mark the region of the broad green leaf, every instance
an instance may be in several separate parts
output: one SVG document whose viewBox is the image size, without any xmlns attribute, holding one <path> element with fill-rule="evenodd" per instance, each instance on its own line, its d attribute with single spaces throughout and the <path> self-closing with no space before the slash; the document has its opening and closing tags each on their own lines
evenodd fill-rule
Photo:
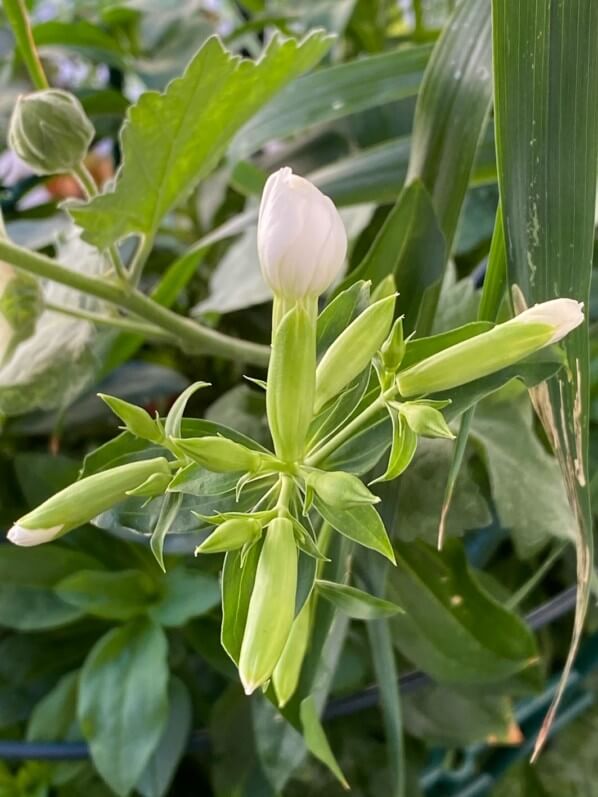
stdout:
<svg viewBox="0 0 598 797">
<path fill-rule="evenodd" d="M 157 747 L 168 720 L 168 693 L 167 640 L 162 630 L 154 623 L 146 619 L 139 619 L 109 632 L 97 642 L 86 659 L 81 673 L 79 693 L 78 714 L 82 730 L 89 744 L 93 761 L 100 775 L 120 797 L 125 797 L 137 782 Z"/>
<path fill-rule="evenodd" d="M 0 367 L 0 412 L 10 416 L 36 410 L 64 409 L 90 385 L 94 377 L 97 363 L 93 347 L 96 336 L 95 326 L 87 321 L 60 314 L 50 310 L 44 310 L 37 322 L 35 333 L 17 347 L 12 357 Z M 66 238 L 59 242 L 57 260 L 65 267 L 90 275 L 100 275 L 105 269 L 104 260 L 100 253 L 83 243 L 72 229 Z M 43 286 L 44 301 L 77 309 L 97 310 L 97 300 L 57 283 L 47 281 Z"/>
<path fill-rule="evenodd" d="M 371 280 L 375 287 L 388 275 L 392 274 L 399 289 L 396 313 L 405 315 L 406 330 L 411 332 L 416 326 L 418 312 L 425 292 L 442 279 L 446 255 L 446 246 L 428 190 L 421 180 L 416 179 L 403 190 L 366 255 L 356 270 L 350 273 L 348 279 Z"/>
<path fill-rule="evenodd" d="M 149 614 L 157 622 L 166 627 L 180 627 L 195 617 L 201 616 L 217 606 L 220 602 L 220 590 L 217 578 L 196 568 L 192 569 L 179 566 L 171 570 L 159 580 L 162 593 L 160 600 L 151 608 Z"/>
<path fill-rule="evenodd" d="M 377 551 L 394 563 L 395 559 L 392 546 L 385 528 L 380 516 L 374 507 L 370 505 L 360 505 L 347 509 L 331 508 L 316 497 L 314 501 L 314 506 L 323 519 L 327 522 L 341 534 L 367 548 Z"/>
<path fill-rule="evenodd" d="M 79 676 L 79 670 L 65 674 L 52 689 L 38 702 L 28 721 L 26 737 L 30 741 L 65 741 L 82 739 L 77 716 L 77 699 Z"/>
<path fill-rule="evenodd" d="M 391 620 L 394 642 L 400 652 L 440 683 L 467 684 L 488 684 L 524 671 L 537 680 L 538 654 L 533 634 L 516 614 L 506 609 L 479 586 L 467 565 L 462 547 L 458 541 L 448 540 L 442 554 L 420 542 L 396 542 L 397 568 L 389 570 L 387 595 L 405 608 L 405 614 L 397 615 Z"/>
<path fill-rule="evenodd" d="M 192 724 L 192 705 L 189 691 L 183 682 L 175 676 L 171 676 L 168 692 L 168 701 L 169 707 L 168 718 L 156 750 L 151 757 L 136 786 L 137 790 L 145 797 L 164 797 L 167 793 L 187 744 Z"/>
<path fill-rule="evenodd" d="M 108 619 L 127 620 L 144 613 L 157 598 L 158 592 L 155 582 L 146 574 L 138 570 L 127 570 L 112 572 L 89 570 L 81 570 L 60 581 L 55 588 L 56 593 L 64 602 L 86 614 Z"/>
<path fill-rule="evenodd" d="M 478 406 L 473 420 L 470 434 L 471 440 L 484 458 L 496 507 L 502 526 L 510 530 L 518 555 L 524 558 L 533 556 L 553 537 L 574 541 L 576 527 L 575 518 L 569 506 L 557 460 L 548 453 L 534 430 L 531 406 L 525 396 L 513 401 L 488 401 Z"/>
<path fill-rule="evenodd" d="M 70 211 L 74 219 L 84 230 L 84 239 L 103 249 L 130 234 L 152 235 L 163 217 L 191 188 L 214 167 L 232 137 L 242 125 L 286 83 L 313 66 L 324 54 L 330 43 L 330 38 L 320 31 L 313 33 L 300 43 L 293 39 L 274 38 L 259 62 L 240 59 L 225 50 L 217 36 L 208 39 L 188 66 L 183 76 L 170 83 L 163 95 L 147 91 L 130 110 L 122 134 L 123 163 L 113 190 L 82 205 L 71 204 Z"/>
<path fill-rule="evenodd" d="M 382 411 L 370 424 L 366 426 L 345 443 L 340 446 L 326 458 L 318 462 L 318 467 L 327 470 L 345 470 L 360 475 L 368 472 L 375 466 L 388 449 L 391 443 L 391 436 L 390 421 L 387 413 Z"/>
<path fill-rule="evenodd" d="M 405 724 L 409 733 L 432 744 L 450 747 L 468 745 L 476 743 L 501 744 L 519 744 L 523 739 L 514 714 L 512 702 L 507 697 L 481 694 L 432 684 L 421 690 L 407 694 L 403 698 Z"/>
<path fill-rule="evenodd" d="M 412 47 L 404 47 L 382 54 L 361 58 L 347 63 L 320 69 L 287 85 L 278 96 L 244 126 L 233 142 L 230 155 L 236 159 L 248 156 L 273 139 L 295 134 L 315 125 L 331 121 L 368 108 L 414 95 L 417 91 L 423 71 L 431 52 L 429 44 Z"/>
<path fill-rule="evenodd" d="M 410 184 L 416 178 L 420 178 L 429 190 L 436 213 L 450 252 L 462 205 L 469 182 L 477 149 L 485 127 L 492 99 L 491 17 L 489 0 L 465 0 L 457 6 L 436 44 L 426 70 L 417 103 L 413 129 L 411 153 L 406 183 Z"/>
<path fill-rule="evenodd" d="M 55 48 L 59 54 L 65 46 L 70 50 L 78 52 L 94 61 L 110 64 L 121 68 L 125 68 L 125 60 L 117 38 L 113 37 L 99 26 L 85 20 L 79 20 L 75 22 L 65 22 L 53 19 L 45 22 L 40 22 L 33 27 L 33 36 L 37 47 L 41 47 L 48 51 Z"/>
<path fill-rule="evenodd" d="M 242 641 L 246 623 L 250 597 L 252 593 L 261 545 L 257 544 L 251 548 L 241 567 L 241 551 L 231 551 L 226 554 L 222 574 L 222 622 L 221 637 L 222 645 L 233 661 L 238 664 Z"/>
<path fill-rule="evenodd" d="M 389 495 L 382 498 L 389 504 L 397 508 L 396 517 L 389 523 L 389 530 L 393 539 L 397 537 L 405 542 L 420 540 L 432 545 L 436 544 L 439 519 L 441 514 L 445 485 L 454 445 L 451 441 L 439 439 L 420 439 L 417 452 L 409 467 L 403 474 L 398 483 L 388 483 Z M 486 527 L 492 520 L 487 501 L 475 477 L 475 471 L 466 463 L 460 473 L 454 488 L 453 509 L 446 521 L 447 536 L 463 536 L 468 530 Z"/>
<path fill-rule="evenodd" d="M 0 548 L 0 625 L 24 631 L 42 630 L 62 626 L 79 619 L 83 613 L 81 609 L 65 601 L 54 592 L 54 585 L 63 578 L 81 569 L 102 566 L 91 557 L 58 545 L 49 546 L 46 550 L 40 548 L 26 549 L 5 545 Z"/>
<path fill-rule="evenodd" d="M 373 620 L 391 616 L 402 611 L 401 607 L 389 601 L 374 596 L 364 591 L 348 585 L 317 579 L 316 584 L 317 592 L 338 609 L 354 619 Z"/>
<path fill-rule="evenodd" d="M 517 286 L 519 306 L 566 295 L 588 304 L 594 240 L 596 175 L 598 157 L 598 62 L 595 45 L 598 34 L 598 6 L 591 0 L 570 0 L 567 4 L 552 0 L 539 5 L 512 6 L 502 0 L 493 0 L 495 115 L 498 169 L 510 285 Z M 557 693 L 536 742 L 535 755 L 540 751 L 552 722 L 573 663 L 589 601 L 593 552 L 592 523 L 588 485 L 588 330 L 587 323 L 568 336 L 565 343 L 569 367 L 533 395 L 534 403 L 563 470 L 570 501 L 579 524 L 576 536 L 578 585 L 576 614 L 572 642 Z"/>
<path fill-rule="evenodd" d="M 13 462 L 16 475 L 29 509 L 39 505 L 52 495 L 72 483 L 77 478 L 78 464 L 76 460 L 61 454 L 56 455 L 48 453 L 35 451 L 21 451 L 15 455 Z"/>
<path fill-rule="evenodd" d="M 303 733 L 306 745 L 311 753 L 326 766 L 327 766 L 346 790 L 350 788 L 331 749 L 320 721 L 317 706 L 312 695 L 302 701 L 300 708 L 300 714 Z"/>
</svg>

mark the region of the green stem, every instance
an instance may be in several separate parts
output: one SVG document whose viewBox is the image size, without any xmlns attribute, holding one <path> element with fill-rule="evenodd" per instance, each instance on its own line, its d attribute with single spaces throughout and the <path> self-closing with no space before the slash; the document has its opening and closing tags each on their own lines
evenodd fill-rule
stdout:
<svg viewBox="0 0 598 797">
<path fill-rule="evenodd" d="M 153 236 L 143 235 L 140 239 L 129 268 L 129 280 L 133 286 L 137 286 L 141 278 L 146 261 L 153 247 Z"/>
<path fill-rule="evenodd" d="M 157 327 L 116 316 L 109 316 L 77 308 L 59 305 L 46 301 L 44 305 L 46 309 L 64 315 L 88 321 L 95 324 L 109 326 L 145 336 L 149 338 L 172 343 L 173 339 L 172 335 Z"/>
<path fill-rule="evenodd" d="M 128 293 L 114 283 L 103 278 L 93 277 L 68 269 L 46 256 L 26 249 L 6 240 L 0 240 L 0 258 L 18 268 L 41 277 L 63 284 L 111 303 L 128 311 L 172 334 L 183 349 L 192 352 L 203 352 L 266 367 L 269 357 L 268 347 L 234 338 L 204 327 L 167 309 L 133 288 Z"/>
<path fill-rule="evenodd" d="M 4 0 L 4 9 L 16 40 L 18 49 L 34 85 L 36 89 L 41 90 L 49 88 L 49 84 L 39 57 L 35 44 L 31 27 L 24 0 Z"/>
<path fill-rule="evenodd" d="M 289 507 L 294 491 L 294 486 L 292 478 L 286 474 L 280 474 L 280 491 L 276 505 L 276 509 L 279 517 L 289 517 Z"/>
<path fill-rule="evenodd" d="M 315 466 L 347 440 L 368 420 L 380 410 L 384 407 L 387 401 L 394 397 L 397 391 L 396 386 L 393 386 L 383 393 L 357 416 L 326 443 L 319 448 L 317 448 L 305 459 L 304 464 L 308 466 Z"/>
</svg>

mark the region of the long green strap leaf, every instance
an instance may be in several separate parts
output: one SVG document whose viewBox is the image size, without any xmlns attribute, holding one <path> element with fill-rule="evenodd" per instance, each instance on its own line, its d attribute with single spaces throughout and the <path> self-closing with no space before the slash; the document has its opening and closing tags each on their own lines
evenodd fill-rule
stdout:
<svg viewBox="0 0 598 797">
<path fill-rule="evenodd" d="M 529 3 L 524 0 L 493 0 L 495 109 L 498 172 L 506 238 L 509 279 L 518 298 L 518 307 L 564 295 L 588 303 L 593 247 L 596 170 L 598 150 L 598 4 L 593 0 L 547 0 L 541 3 Z M 546 739 L 570 671 L 580 639 L 588 603 L 592 562 L 592 532 L 587 470 L 588 422 L 588 332 L 586 323 L 565 340 L 569 367 L 532 393 L 534 403 L 562 467 L 571 505 L 578 520 L 577 551 L 578 589 L 573 638 L 559 688 L 538 737 L 533 757 L 537 756 Z"/>
</svg>

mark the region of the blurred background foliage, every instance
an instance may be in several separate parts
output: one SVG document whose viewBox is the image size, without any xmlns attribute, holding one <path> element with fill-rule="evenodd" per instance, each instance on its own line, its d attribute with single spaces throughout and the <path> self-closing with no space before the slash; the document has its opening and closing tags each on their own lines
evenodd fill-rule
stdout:
<svg viewBox="0 0 598 797">
<path fill-rule="evenodd" d="M 98 132 L 87 165 L 100 186 L 110 182 L 120 161 L 118 132 L 129 106 L 146 89 L 163 90 L 208 37 L 216 33 L 236 53 L 256 58 L 273 30 L 298 36 L 320 25 L 338 36 L 318 69 L 288 85 L 237 134 L 221 164 L 161 224 L 141 285 L 178 309 L 236 336 L 268 343 L 270 323 L 269 297 L 259 272 L 255 242 L 256 209 L 264 178 L 283 163 L 313 180 L 339 204 L 351 240 L 349 270 L 358 265 L 381 229 L 421 149 L 434 171 L 434 152 L 446 148 L 451 186 L 426 175 L 438 215 L 413 240 L 398 286 L 406 302 L 421 289 L 409 263 L 426 263 L 428 284 L 443 272 L 446 244 L 451 255 L 430 331 L 440 332 L 476 319 L 498 201 L 493 125 L 485 122 L 490 99 L 489 3 L 481 2 L 479 40 L 467 40 L 458 24 L 463 5 L 447 0 L 37 0 L 28 0 L 34 36 L 51 84 L 76 93 Z M 1 797 L 102 797 L 116 793 L 97 773 L 107 759 L 116 770 L 142 763 L 135 793 L 148 797 L 206 794 L 221 797 L 340 795 L 341 789 L 315 760 L 307 760 L 295 731 L 284 727 L 265 698 L 244 699 L 233 667 L 219 646 L 219 563 L 190 558 L 196 540 L 184 525 L 168 539 L 168 574 L 162 575 L 130 518 L 116 513 L 51 547 L 26 551 L 0 545 L 0 741 L 90 743 L 94 761 L 6 760 L 0 767 Z M 390 575 L 390 589 L 414 606 L 411 614 L 392 621 L 392 655 L 401 674 L 420 668 L 435 681 L 403 695 L 405 795 L 598 795 L 592 752 L 598 729 L 591 678 L 598 615 L 591 609 L 582 664 L 577 668 L 565 720 L 590 709 L 564 730 L 536 768 L 514 762 L 529 750 L 520 744 L 534 732 L 567 651 L 571 620 L 561 620 L 533 635 L 519 617 L 575 582 L 574 523 L 558 468 L 523 387 L 511 385 L 482 402 L 475 413 L 448 520 L 448 535 L 455 541 L 441 558 L 433 549 L 453 452 L 449 441 L 426 441 L 398 488 L 398 508 L 389 527 L 404 565 Z M 173 347 L 95 328 L 82 320 L 62 318 L 46 325 L 0 371 L 0 515 L 3 528 L 75 477 L 85 456 L 116 435 L 116 420 L 94 394 L 104 391 L 163 414 L 180 391 L 197 378 L 213 384 L 193 397 L 188 413 L 227 425 L 264 442 L 267 436 L 262 394 L 242 378 L 264 373 L 218 358 L 183 354 Z M 333 748 L 357 797 L 394 794 L 393 749 L 387 747 L 388 724 L 373 701 L 359 702 L 374 682 L 390 677 L 372 651 L 376 631 L 360 623 L 345 624 L 336 649 L 331 643 L 322 653 L 334 674 L 329 690 L 333 708 L 356 694 L 359 698 L 325 724 Z M 11 239 L 93 273 L 95 252 L 76 237 L 60 202 L 79 193 L 71 176 L 38 178 L 4 148 L 0 156 L 1 204 Z M 456 128 L 447 109 L 444 127 L 412 136 L 416 102 L 426 66 L 442 31 L 455 37 L 442 68 L 469 95 Z M 8 25 L 0 9 L 0 136 L 3 142 L 15 98 L 31 87 Z M 591 489 L 598 500 L 598 337 L 591 335 Z M 106 732 L 82 721 L 81 701 L 124 715 Z M 446 580 L 472 596 L 464 613 L 443 594 Z M 167 710 L 169 723 L 162 739 L 152 737 L 152 718 Z M 152 685 L 167 683 L 168 704 L 152 700 Z M 114 667 L 93 670 L 100 644 Z M 588 309 L 595 333 L 598 293 Z M 503 605 L 489 629 L 487 611 Z M 475 105 L 471 89 L 477 80 L 481 88 Z M 85 670 L 85 697 L 77 691 Z"/>
</svg>

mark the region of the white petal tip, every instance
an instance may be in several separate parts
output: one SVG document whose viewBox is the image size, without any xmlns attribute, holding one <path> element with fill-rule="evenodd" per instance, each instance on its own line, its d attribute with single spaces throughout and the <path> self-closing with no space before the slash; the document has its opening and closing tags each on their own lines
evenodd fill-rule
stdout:
<svg viewBox="0 0 598 797">
<path fill-rule="evenodd" d="M 59 535 L 63 528 L 63 524 L 48 528 L 35 529 L 31 529 L 15 524 L 10 530 L 7 535 L 7 539 L 14 544 L 19 546 L 28 547 L 34 546 L 52 541 Z"/>
</svg>

